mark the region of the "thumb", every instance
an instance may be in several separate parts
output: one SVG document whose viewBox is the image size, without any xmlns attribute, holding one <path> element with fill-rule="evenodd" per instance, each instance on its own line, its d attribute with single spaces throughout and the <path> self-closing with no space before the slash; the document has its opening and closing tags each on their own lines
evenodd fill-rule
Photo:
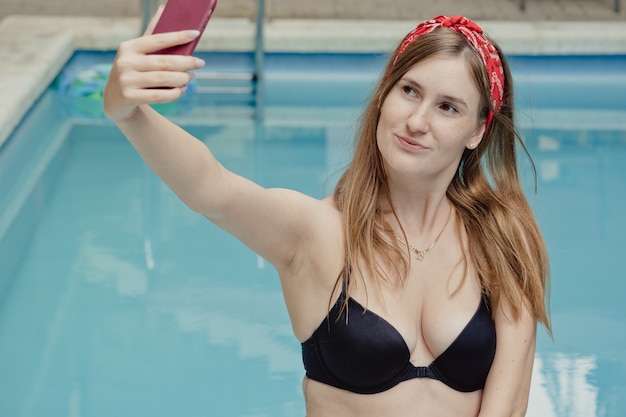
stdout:
<svg viewBox="0 0 626 417">
<path fill-rule="evenodd" d="M 155 14 L 151 19 L 148 25 L 147 26 L 143 36 L 146 36 L 152 34 L 163 12 L 165 6 L 161 4 L 157 9 L 157 10 Z"/>
</svg>

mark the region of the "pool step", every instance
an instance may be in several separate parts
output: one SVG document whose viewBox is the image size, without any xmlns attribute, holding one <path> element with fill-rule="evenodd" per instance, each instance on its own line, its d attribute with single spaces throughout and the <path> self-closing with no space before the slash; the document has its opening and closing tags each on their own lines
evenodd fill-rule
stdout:
<svg viewBox="0 0 626 417">
<path fill-rule="evenodd" d="M 255 91 L 255 76 L 253 73 L 241 72 L 220 72 L 200 71 L 195 73 L 197 86 L 195 92 L 199 94 L 211 94 L 222 95 L 226 94 L 243 95 L 252 95 Z"/>
</svg>

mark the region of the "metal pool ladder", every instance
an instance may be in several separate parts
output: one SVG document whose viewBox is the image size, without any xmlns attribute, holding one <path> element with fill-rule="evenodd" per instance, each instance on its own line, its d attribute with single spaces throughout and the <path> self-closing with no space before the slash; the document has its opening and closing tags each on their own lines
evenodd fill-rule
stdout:
<svg viewBox="0 0 626 417">
<path fill-rule="evenodd" d="M 263 84 L 262 82 L 264 70 L 264 32 L 265 10 L 265 0 L 257 0 L 256 30 L 255 39 L 254 62 L 253 72 L 222 72 L 200 71 L 196 72 L 196 79 L 198 84 L 196 92 L 202 94 L 211 94 L 241 96 L 254 96 L 257 118 L 262 118 L 263 112 Z M 151 18 L 156 12 L 159 5 L 162 1 L 156 0 L 142 0 L 142 33 L 147 26 Z"/>
<path fill-rule="evenodd" d="M 621 9 L 621 0 L 614 0 L 614 5 L 613 9 L 615 13 L 620 13 Z M 520 10 L 525 11 L 526 7 L 526 0 L 521 0 L 519 5 L 520 9 Z"/>
</svg>

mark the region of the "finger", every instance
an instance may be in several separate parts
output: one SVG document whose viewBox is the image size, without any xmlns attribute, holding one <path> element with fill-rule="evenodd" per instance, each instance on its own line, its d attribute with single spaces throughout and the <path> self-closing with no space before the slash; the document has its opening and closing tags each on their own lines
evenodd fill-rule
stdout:
<svg viewBox="0 0 626 417">
<path fill-rule="evenodd" d="M 151 71 L 145 72 L 133 71 L 129 71 L 119 78 L 118 83 L 121 89 L 126 92 L 150 88 L 168 88 L 181 87 L 190 83 L 195 77 L 194 73 L 182 71 Z"/>
<path fill-rule="evenodd" d="M 189 84 L 194 77 L 193 74 L 184 72 L 152 72 L 142 77 L 138 88 L 180 88 Z"/>
<path fill-rule="evenodd" d="M 139 103 L 153 104 L 168 103 L 177 100 L 183 95 L 187 88 L 185 86 L 178 88 L 149 89 L 136 90 L 129 94 L 128 98 L 133 101 Z"/>
<path fill-rule="evenodd" d="M 164 9 L 164 5 L 159 5 L 155 14 L 151 19 L 148 25 L 147 26 L 143 36 L 146 36 L 152 34 L 158 22 L 159 21 Z"/>
<path fill-rule="evenodd" d="M 185 44 L 190 42 L 197 38 L 200 34 L 198 30 L 184 30 L 174 32 L 162 33 L 141 37 L 132 41 L 133 50 L 138 53 L 147 54 L 171 47 Z"/>
<path fill-rule="evenodd" d="M 147 55 L 137 62 L 135 69 L 140 72 L 157 71 L 174 71 L 185 72 L 201 68 L 205 65 L 205 61 L 196 57 L 177 55 Z"/>
</svg>

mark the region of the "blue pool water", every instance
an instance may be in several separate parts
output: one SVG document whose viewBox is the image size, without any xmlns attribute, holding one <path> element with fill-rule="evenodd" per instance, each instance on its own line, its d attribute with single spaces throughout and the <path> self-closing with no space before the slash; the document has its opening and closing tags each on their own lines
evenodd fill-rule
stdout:
<svg viewBox="0 0 626 417">
<path fill-rule="evenodd" d="M 117 129 L 101 117 L 99 106 L 88 99 L 61 94 L 59 82 L 46 92 L 0 152 L 0 416 L 22 417 L 139 416 L 301 417 L 305 414 L 300 384 L 303 373 L 298 342 L 293 337 L 275 271 L 258 256 L 184 206 L 146 167 Z M 540 329 L 528 417 L 618 417 L 626 410 L 626 272 L 624 207 L 626 198 L 626 57 L 511 57 L 518 90 L 519 122 L 538 171 L 538 194 L 532 195 L 533 182 L 526 162 L 523 176 L 551 254 L 553 340 Z M 266 186 L 292 187 L 317 197 L 327 195 L 347 158 L 359 111 L 383 62 L 384 56 L 308 56 L 280 55 L 267 57 L 265 124 L 257 125 L 251 97 L 189 97 L 178 105 L 161 109 L 208 145 L 227 167 Z M 252 65 L 248 55 L 210 54 L 210 66 L 245 69 Z M 110 60 L 111 54 L 76 54 L 68 69 Z"/>
</svg>

